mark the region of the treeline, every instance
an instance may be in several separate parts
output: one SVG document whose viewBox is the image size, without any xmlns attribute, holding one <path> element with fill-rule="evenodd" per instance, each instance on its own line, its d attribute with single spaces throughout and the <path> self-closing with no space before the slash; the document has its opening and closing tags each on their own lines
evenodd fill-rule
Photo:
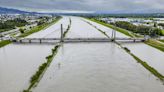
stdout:
<svg viewBox="0 0 164 92">
<path fill-rule="evenodd" d="M 164 28 L 164 23 L 159 23 L 158 26 L 160 26 Z"/>
<path fill-rule="evenodd" d="M 118 18 L 164 18 L 164 14 L 162 12 L 161 14 L 157 13 L 153 13 L 147 14 L 149 13 L 145 14 L 147 13 L 143 14 L 104 14 L 100 13 L 102 14 L 96 13 L 92 13 L 90 14 L 79 14 L 78 16 L 86 17 L 91 18 L 99 17 L 100 18 L 105 18 L 109 17 Z"/>
<path fill-rule="evenodd" d="M 156 36 L 160 36 L 163 35 L 162 30 L 158 28 L 154 27 L 152 27 L 141 25 L 137 26 L 129 22 L 123 21 L 118 21 L 114 23 L 111 23 L 111 24 L 124 29 L 131 31 L 135 33 L 138 33 L 144 35 L 148 35 L 152 37 Z M 154 26 L 156 26 L 155 24 Z"/>
<path fill-rule="evenodd" d="M 14 27 L 19 27 L 27 25 L 29 23 L 27 21 L 19 18 L 17 18 L 13 20 L 8 20 L 4 22 L 0 22 L 0 30 L 1 28 L 0 32 L 6 31 L 16 28 Z"/>
<path fill-rule="evenodd" d="M 37 24 L 38 26 L 43 24 L 47 22 L 50 18 L 45 16 L 42 16 L 38 18 L 40 20 L 36 22 L 38 23 Z"/>
<path fill-rule="evenodd" d="M 38 26 L 46 23 L 51 19 L 53 20 L 51 21 L 56 20 L 54 18 L 46 17 L 47 16 L 43 16 L 38 18 L 40 20 L 36 22 L 38 23 L 37 24 Z M 56 19 L 62 18 L 61 17 L 61 16 L 57 16 Z"/>
</svg>

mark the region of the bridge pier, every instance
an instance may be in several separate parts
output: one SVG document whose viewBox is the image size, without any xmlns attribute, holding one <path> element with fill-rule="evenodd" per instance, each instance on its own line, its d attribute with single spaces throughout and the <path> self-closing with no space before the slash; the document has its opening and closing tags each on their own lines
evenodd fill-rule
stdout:
<svg viewBox="0 0 164 92">
<path fill-rule="evenodd" d="M 40 38 L 39 42 L 42 43 L 42 40 Z"/>
<path fill-rule="evenodd" d="M 29 40 L 29 43 L 31 43 L 31 40 Z"/>
<path fill-rule="evenodd" d="M 19 40 L 20 43 L 22 43 L 22 40 Z"/>
<path fill-rule="evenodd" d="M 135 38 L 133 41 L 134 42 L 136 42 Z"/>
<path fill-rule="evenodd" d="M 17 40 L 14 39 L 12 40 L 9 41 L 16 42 L 17 42 Z"/>
<path fill-rule="evenodd" d="M 143 42 L 147 41 L 144 39 L 145 40 L 140 40 Z"/>
<path fill-rule="evenodd" d="M 115 42 L 115 39 L 112 38 L 111 41 L 114 42 Z"/>
<path fill-rule="evenodd" d="M 1 40 L 3 40 L 3 37 L 1 37 Z"/>
</svg>

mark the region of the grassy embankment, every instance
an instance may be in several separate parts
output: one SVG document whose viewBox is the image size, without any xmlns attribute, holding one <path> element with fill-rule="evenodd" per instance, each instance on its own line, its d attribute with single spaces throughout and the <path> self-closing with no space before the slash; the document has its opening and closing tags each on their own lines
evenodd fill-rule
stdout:
<svg viewBox="0 0 164 92">
<path fill-rule="evenodd" d="M 164 30 L 162 30 L 162 35 L 164 35 Z"/>
<path fill-rule="evenodd" d="M 58 18 L 54 20 L 50 23 L 46 23 L 35 27 L 31 29 L 31 30 L 24 33 L 17 37 L 20 38 L 25 37 L 37 32 L 41 31 L 42 30 L 47 28 L 57 22 L 62 18 L 60 17 L 58 17 Z M 0 48 L 7 45 L 11 43 L 11 41 L 7 40 L 3 40 L 5 41 L 0 41 Z"/>
<path fill-rule="evenodd" d="M 90 20 L 105 26 L 113 29 L 126 35 L 130 37 L 142 37 L 139 35 L 131 33 L 127 30 L 120 28 L 114 26 L 106 23 L 104 23 L 94 19 L 88 19 Z M 163 49 L 164 45 L 164 44 L 159 43 L 158 41 L 153 40 L 149 40 L 145 42 L 146 44 L 155 48 L 161 51 L 164 51 L 164 47 Z M 163 42 L 164 42 L 164 41 L 163 40 Z"/>
<path fill-rule="evenodd" d="M 52 50 L 52 51 L 51 55 L 47 56 L 46 58 L 46 62 L 39 66 L 39 67 L 35 74 L 31 77 L 30 82 L 30 84 L 27 90 L 23 90 L 23 92 L 32 92 L 30 91 L 31 89 L 32 88 L 37 85 L 37 84 L 40 80 L 43 75 L 43 74 L 49 66 L 51 63 L 53 59 L 57 53 L 58 49 L 59 49 L 60 45 L 55 46 Z"/>
<path fill-rule="evenodd" d="M 11 43 L 11 41 L 7 40 L 3 40 L 5 41 L 0 41 L 0 48 L 7 45 Z"/>
<path fill-rule="evenodd" d="M 164 40 L 159 40 L 159 41 L 164 43 Z"/>
<path fill-rule="evenodd" d="M 47 28 L 57 22 L 62 18 L 60 17 L 59 17 L 55 19 L 50 23 L 45 23 L 41 25 L 35 27 L 31 29 L 31 30 L 24 33 L 17 37 L 20 38 L 25 37 L 37 32 L 38 32 Z"/>
<path fill-rule="evenodd" d="M 162 34 L 164 35 L 164 30 L 162 30 Z M 160 41 L 164 43 L 164 40 L 158 40 Z"/>
<path fill-rule="evenodd" d="M 164 76 L 161 74 L 155 69 L 149 65 L 145 62 L 140 59 L 132 53 L 131 53 L 129 49 L 125 47 L 122 47 L 127 53 L 131 55 L 134 59 L 148 70 L 154 75 L 158 78 L 163 82 L 164 82 Z"/>
<path fill-rule="evenodd" d="M 151 39 L 150 39 L 144 43 L 149 44 L 147 45 L 151 46 L 158 49 L 159 50 L 163 51 L 164 53 L 164 44 L 162 44 L 159 42 L 155 40 Z"/>
<path fill-rule="evenodd" d="M 28 89 L 22 91 L 25 92 L 31 92 L 31 90 L 34 86 L 35 88 L 43 76 L 49 66 L 53 60 L 53 59 L 56 55 L 58 51 L 61 46 L 62 45 L 58 45 L 56 46 L 52 49 L 52 53 L 46 57 L 46 62 L 39 66 L 39 67 L 35 74 L 31 77 L 30 81 L 30 85 L 29 85 Z M 66 30 L 63 35 L 65 37 L 69 30 L 70 30 L 71 24 L 70 22 L 70 26 L 69 24 Z"/>
<path fill-rule="evenodd" d="M 106 36 L 106 37 L 111 38 L 106 34 L 107 33 L 103 31 L 92 24 L 90 22 L 83 20 L 83 21 L 87 23 L 98 30 L 100 32 Z"/>
<path fill-rule="evenodd" d="M 114 26 L 103 22 L 101 22 L 95 19 L 91 19 L 85 18 L 87 19 L 100 24 L 110 28 L 114 30 L 118 30 L 117 31 L 122 33 L 128 36 L 133 37 L 136 35 L 132 33 L 127 30 Z"/>
<path fill-rule="evenodd" d="M 130 52 L 130 50 L 127 47 L 124 47 L 120 44 L 119 43 L 115 42 L 116 44 L 119 45 L 121 48 L 124 49 L 127 53 L 130 54 L 133 58 L 155 76 L 158 78 L 163 82 L 164 81 L 164 76 L 158 72 L 157 70 L 150 66 L 147 63 L 138 58 L 138 57 L 133 54 L 133 53 Z M 93 19 L 88 19 L 91 20 L 95 22 L 111 28 L 113 29 L 113 26 L 111 27 L 111 25 L 108 25 L 108 24 L 103 23 L 97 20 L 93 20 Z M 127 32 L 124 32 L 125 30 L 123 30 L 121 29 L 121 31 L 118 32 L 125 33 L 125 35 L 127 35 L 128 36 L 129 34 L 127 34 Z M 150 42 L 147 42 L 152 44 L 154 44 L 151 40 Z M 117 28 L 114 29 L 114 30 L 117 30 Z M 120 28 L 119 28 L 120 29 Z M 131 36 L 130 37 L 131 37 Z"/>
</svg>

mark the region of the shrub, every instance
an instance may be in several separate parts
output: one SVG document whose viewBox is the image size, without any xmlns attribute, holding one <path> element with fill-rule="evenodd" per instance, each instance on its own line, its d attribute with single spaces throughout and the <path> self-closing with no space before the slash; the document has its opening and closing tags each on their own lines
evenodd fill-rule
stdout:
<svg viewBox="0 0 164 92">
<path fill-rule="evenodd" d="M 24 33 L 25 30 L 21 28 L 18 30 L 22 33 Z"/>
<path fill-rule="evenodd" d="M 130 53 L 131 51 L 126 47 L 124 47 L 124 50 Z"/>
</svg>

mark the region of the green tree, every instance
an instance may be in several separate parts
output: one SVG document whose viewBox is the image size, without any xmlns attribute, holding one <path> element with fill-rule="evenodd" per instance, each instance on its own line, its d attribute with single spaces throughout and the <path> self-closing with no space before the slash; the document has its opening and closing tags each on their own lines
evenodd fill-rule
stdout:
<svg viewBox="0 0 164 92">
<path fill-rule="evenodd" d="M 24 33 L 25 29 L 20 28 L 19 31 L 22 33 Z"/>
</svg>

